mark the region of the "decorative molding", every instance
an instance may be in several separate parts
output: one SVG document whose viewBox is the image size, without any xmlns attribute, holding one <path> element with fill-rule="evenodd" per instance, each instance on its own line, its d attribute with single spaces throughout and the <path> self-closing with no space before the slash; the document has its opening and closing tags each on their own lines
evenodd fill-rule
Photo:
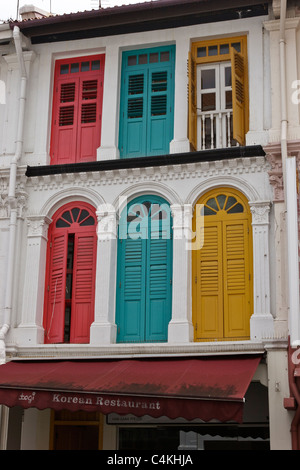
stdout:
<svg viewBox="0 0 300 470">
<path fill-rule="evenodd" d="M 268 201 L 259 201 L 257 202 L 249 202 L 250 209 L 252 214 L 252 224 L 253 226 L 258 225 L 268 225 L 269 223 L 270 202 Z"/>
<path fill-rule="evenodd" d="M 32 216 L 27 216 L 28 235 L 27 233 L 28 238 L 33 237 L 41 237 L 47 239 L 48 227 L 49 225 L 52 221 L 49 217 L 45 216 L 34 215 Z"/>
</svg>

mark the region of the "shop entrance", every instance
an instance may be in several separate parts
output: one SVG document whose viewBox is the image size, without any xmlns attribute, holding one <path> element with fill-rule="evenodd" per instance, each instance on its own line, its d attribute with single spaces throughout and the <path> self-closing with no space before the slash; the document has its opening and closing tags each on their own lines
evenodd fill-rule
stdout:
<svg viewBox="0 0 300 470">
<path fill-rule="evenodd" d="M 52 412 L 52 419 L 50 449 L 53 450 L 102 450 L 103 430 L 103 417 L 98 413 L 72 412 L 63 411 L 61 412 Z"/>
</svg>

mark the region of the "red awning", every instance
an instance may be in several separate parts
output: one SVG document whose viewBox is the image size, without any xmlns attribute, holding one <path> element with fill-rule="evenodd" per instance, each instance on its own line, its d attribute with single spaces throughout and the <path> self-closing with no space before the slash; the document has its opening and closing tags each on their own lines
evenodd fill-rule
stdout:
<svg viewBox="0 0 300 470">
<path fill-rule="evenodd" d="M 25 408 L 34 407 L 40 409 L 99 411 L 105 413 L 132 414 L 136 416 L 148 415 L 154 417 L 166 416 L 172 419 L 180 417 L 190 420 L 198 418 L 206 422 L 213 420 L 242 422 L 243 405 L 245 394 L 262 356 L 233 356 L 231 357 L 210 357 L 200 358 L 119 360 L 79 360 L 57 361 L 12 361 L 0 367 L 0 403 L 10 407 L 19 406 Z"/>
</svg>

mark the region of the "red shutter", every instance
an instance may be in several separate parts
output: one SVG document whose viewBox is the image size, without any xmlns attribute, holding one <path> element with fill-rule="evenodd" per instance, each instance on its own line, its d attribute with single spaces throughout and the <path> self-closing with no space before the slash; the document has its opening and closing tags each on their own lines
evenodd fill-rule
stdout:
<svg viewBox="0 0 300 470">
<path fill-rule="evenodd" d="M 50 238 L 48 257 L 49 268 L 48 270 L 48 278 L 46 284 L 46 304 L 45 327 L 45 343 L 59 343 L 63 342 L 64 332 L 65 301 L 66 279 L 67 249 L 67 233 L 56 234 L 54 233 Z"/>
<path fill-rule="evenodd" d="M 75 158 L 77 145 L 77 126 L 78 104 L 78 100 L 79 78 L 74 78 L 71 80 L 57 80 L 54 96 L 53 107 L 53 114 L 51 148 L 50 151 L 51 159 L 53 164 L 65 164 L 75 162 Z"/>
<path fill-rule="evenodd" d="M 82 79 L 80 84 L 79 103 L 78 126 L 78 161 L 89 161 L 96 160 L 96 150 L 100 145 L 101 119 L 102 97 L 102 89 L 101 91 L 102 83 L 100 78 L 91 78 L 90 80 Z"/>
<path fill-rule="evenodd" d="M 105 55 L 83 57 L 61 61 L 57 61 L 55 71 L 52 127 L 50 151 L 51 164 L 63 164 L 96 160 L 96 151 L 101 141 L 101 128 Z M 92 66 L 97 63 L 97 67 Z"/>
<path fill-rule="evenodd" d="M 90 326 L 94 318 L 94 303 L 95 281 L 96 259 L 96 233 L 76 233 L 75 238 L 74 265 L 73 270 L 73 287 L 71 317 L 71 343 L 89 343 Z"/>
</svg>

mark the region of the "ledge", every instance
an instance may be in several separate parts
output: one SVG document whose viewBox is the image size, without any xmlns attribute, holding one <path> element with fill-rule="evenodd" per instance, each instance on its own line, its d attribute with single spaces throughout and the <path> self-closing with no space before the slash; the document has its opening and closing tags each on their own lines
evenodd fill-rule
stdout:
<svg viewBox="0 0 300 470">
<path fill-rule="evenodd" d="M 124 169 L 139 168 L 163 166 L 201 162 L 208 162 L 232 159 L 264 156 L 266 155 L 261 145 L 254 145 L 252 146 L 234 147 L 223 149 L 217 149 L 183 153 L 170 154 L 151 157 L 141 157 L 124 159 L 97 161 L 82 163 L 76 163 L 60 165 L 28 166 L 26 172 L 26 177 L 32 177 L 48 175 L 72 173 L 109 171 L 117 169 Z"/>
</svg>

